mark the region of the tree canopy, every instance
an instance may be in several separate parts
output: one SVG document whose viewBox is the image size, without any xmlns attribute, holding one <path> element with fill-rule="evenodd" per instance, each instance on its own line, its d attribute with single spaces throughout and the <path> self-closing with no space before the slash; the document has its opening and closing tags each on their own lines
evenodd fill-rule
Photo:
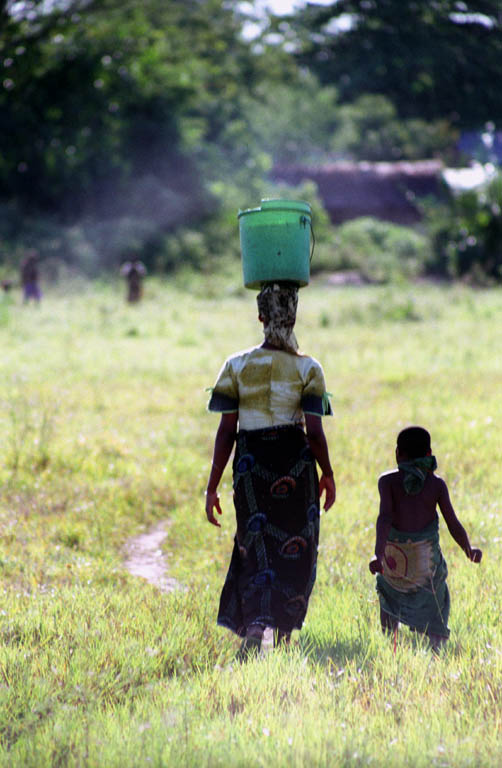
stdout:
<svg viewBox="0 0 502 768">
<path fill-rule="evenodd" d="M 199 164 L 209 167 L 208 147 L 218 145 L 224 152 L 227 164 L 242 162 L 241 83 L 252 89 L 257 73 L 255 60 L 240 36 L 240 18 L 220 0 L 146 0 L 141 4 L 127 0 L 93 0 L 71 3 L 71 7 L 44 13 L 41 2 L 34 3 L 21 15 L 9 14 L 4 6 L 0 19 L 4 77 L 0 95 L 0 133 L 4 150 L 0 162 L 0 180 L 4 199 L 19 198 L 25 205 L 63 213 L 70 218 L 107 209 L 114 213 L 130 206 L 132 199 L 141 205 L 141 180 L 149 179 L 150 190 L 162 188 L 156 204 L 162 208 L 162 194 L 167 197 L 170 211 L 190 198 L 190 207 L 203 205 L 207 193 L 199 173 Z"/>
<path fill-rule="evenodd" d="M 400 116 L 430 120 L 446 119 L 463 128 L 479 128 L 487 121 L 501 122 L 502 112 L 499 84 L 502 77 L 502 7 L 499 0 L 406 0 L 338 0 L 330 6 L 321 8 L 311 4 L 292 21 L 302 41 L 298 59 L 301 65 L 310 67 L 324 84 L 336 84 L 341 102 L 353 102 L 363 93 L 383 94 L 394 104 Z"/>
<path fill-rule="evenodd" d="M 95 238 L 93 263 L 113 264 L 130 242 L 146 243 L 150 252 L 163 251 L 159 264 L 168 265 L 190 250 L 197 265 L 207 252 L 223 249 L 235 230 L 235 208 L 255 205 L 266 190 L 275 188 L 267 172 L 278 163 L 319 163 L 334 157 L 371 160 L 417 159 L 448 156 L 460 130 L 502 121 L 502 104 L 498 92 L 502 74 L 502 12 L 498 0 L 339 0 L 324 8 L 312 2 L 290 17 L 260 17 L 261 33 L 253 38 L 246 34 L 246 21 L 256 16 L 253 4 L 218 0 L 78 0 L 14 2 L 0 2 L 0 240 L 25 237 L 27 219 L 62 228 L 88 252 L 89 236 Z M 112 241 L 120 226 L 124 235 Z M 80 225 L 79 236 L 68 229 Z"/>
</svg>

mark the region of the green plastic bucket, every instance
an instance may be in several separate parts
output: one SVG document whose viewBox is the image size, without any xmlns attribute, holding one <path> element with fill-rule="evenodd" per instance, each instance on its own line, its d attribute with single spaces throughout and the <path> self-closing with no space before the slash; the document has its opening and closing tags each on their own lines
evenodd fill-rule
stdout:
<svg viewBox="0 0 502 768">
<path fill-rule="evenodd" d="M 260 289 L 263 283 L 277 281 L 289 281 L 304 287 L 309 282 L 311 253 L 310 244 L 312 214 L 310 205 L 303 201 L 279 199 L 266 199 L 261 201 L 260 207 L 238 212 L 244 284 L 248 289 Z"/>
</svg>

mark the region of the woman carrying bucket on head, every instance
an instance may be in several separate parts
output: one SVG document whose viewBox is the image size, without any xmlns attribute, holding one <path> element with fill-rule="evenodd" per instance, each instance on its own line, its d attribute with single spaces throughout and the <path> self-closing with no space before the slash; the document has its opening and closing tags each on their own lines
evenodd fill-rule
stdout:
<svg viewBox="0 0 502 768">
<path fill-rule="evenodd" d="M 259 649 L 265 627 L 274 628 L 276 642 L 289 641 L 292 629 L 301 629 L 315 580 L 319 532 L 320 496 L 325 492 L 324 509 L 329 509 L 335 501 L 336 489 L 321 417 L 331 413 L 322 367 L 314 358 L 299 354 L 294 332 L 298 295 L 299 270 L 290 267 L 289 280 L 284 280 L 284 257 L 275 272 L 279 277 L 273 280 L 274 266 L 266 262 L 246 279 L 246 267 L 244 263 L 245 283 L 262 284 L 257 298 L 259 320 L 263 324 L 264 340 L 262 344 L 228 358 L 222 367 L 211 396 L 208 409 L 222 414 L 215 442 L 213 461 L 206 493 L 206 512 L 209 523 L 219 526 L 215 513 L 222 514 L 217 487 L 234 445 L 233 480 L 237 527 L 231 562 L 220 600 L 218 622 L 244 638 L 241 650 L 244 656 L 253 648 Z M 276 203 L 280 214 L 285 204 L 303 238 L 305 227 L 305 205 L 286 201 L 266 201 Z M 278 215 L 277 230 L 270 239 L 271 256 L 279 249 L 282 257 L 289 237 L 280 238 L 279 223 L 285 230 L 289 225 Z M 316 461 L 322 472 L 320 483 L 317 476 Z M 243 247 L 243 260 L 250 252 Z M 245 242 L 241 223 L 241 245 Z M 309 256 L 308 237 L 306 256 L 308 265 Z"/>
</svg>

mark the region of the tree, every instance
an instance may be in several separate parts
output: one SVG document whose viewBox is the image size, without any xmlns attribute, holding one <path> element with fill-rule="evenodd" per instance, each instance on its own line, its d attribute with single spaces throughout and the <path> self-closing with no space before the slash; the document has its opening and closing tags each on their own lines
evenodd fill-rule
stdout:
<svg viewBox="0 0 502 768">
<path fill-rule="evenodd" d="M 305 163 L 315 161 L 329 153 L 333 134 L 337 130 L 339 119 L 339 110 L 336 89 L 332 87 L 320 87 L 315 77 L 308 72 L 300 72 L 295 81 L 286 82 L 277 82 L 263 81 L 247 99 L 246 110 L 246 119 L 251 134 L 260 147 L 271 155 L 275 163 Z"/>
<path fill-rule="evenodd" d="M 289 129 L 291 152 L 303 152 L 323 144 L 333 122 L 335 93 L 330 87 L 319 90 L 317 79 L 299 71 L 294 59 L 279 47 L 265 43 L 259 47 L 241 35 L 246 11 L 227 0 L 59 0 L 34 0 L 0 7 L 0 61 L 5 69 L 0 94 L 0 238 L 12 242 L 17 238 L 44 244 L 43 252 L 77 262 L 90 273 L 116 264 L 124 250 L 136 249 L 149 264 L 169 264 L 191 252 L 193 265 L 200 265 L 202 255 L 227 251 L 236 231 L 235 208 L 256 205 L 264 193 L 264 178 L 272 163 L 271 155 L 284 145 L 284 130 Z"/>
<path fill-rule="evenodd" d="M 447 158 L 458 137 L 446 120 L 427 121 L 417 118 L 399 118 L 396 108 L 390 100 L 383 95 L 371 94 L 362 94 L 354 102 L 341 106 L 338 113 L 339 128 L 332 141 L 333 149 L 345 154 L 371 161 L 392 160 L 417 160 L 439 156 Z"/>
<path fill-rule="evenodd" d="M 293 20 L 302 43 L 297 61 L 315 70 L 323 84 L 335 84 L 342 102 L 352 102 L 364 93 L 383 94 L 395 105 L 400 117 L 432 120 L 445 118 L 461 128 L 479 127 L 489 120 L 497 122 L 502 120 L 502 104 L 498 85 L 502 77 L 502 10 L 499 0 L 433 0 L 338 0 L 325 9 L 310 5 Z"/>
<path fill-rule="evenodd" d="M 254 59 L 240 36 L 240 18 L 220 0 L 146 0 L 141 4 L 128 0 L 78 0 L 63 8 L 37 1 L 23 5 L 15 16 L 3 7 L 0 17 L 0 54 L 4 67 L 3 88 L 0 83 L 0 139 L 4 150 L 0 161 L 0 178 L 3 200 L 17 199 L 27 209 L 61 215 L 70 222 L 84 215 L 112 216 L 139 210 L 167 226 L 195 214 L 206 214 L 210 203 L 206 173 L 201 179 L 201 168 L 209 168 L 211 144 L 221 146 L 229 163 L 242 161 L 240 84 L 254 79 Z"/>
<path fill-rule="evenodd" d="M 425 205 L 426 218 L 433 249 L 433 258 L 430 265 L 430 272 L 456 277 L 465 276 L 476 282 L 502 281 L 502 174 L 499 173 L 478 188 L 456 194 L 448 207 Z"/>
</svg>

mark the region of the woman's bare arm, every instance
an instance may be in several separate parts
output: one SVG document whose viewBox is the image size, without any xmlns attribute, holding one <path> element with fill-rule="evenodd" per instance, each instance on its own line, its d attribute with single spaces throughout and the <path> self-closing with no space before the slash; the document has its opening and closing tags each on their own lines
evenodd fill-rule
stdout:
<svg viewBox="0 0 502 768">
<path fill-rule="evenodd" d="M 214 515 L 215 509 L 220 516 L 222 512 L 217 491 L 218 485 L 231 453 L 235 440 L 237 430 L 238 412 L 222 414 L 219 426 L 216 435 L 214 448 L 212 465 L 206 492 L 206 514 L 209 522 L 216 526 L 221 527 Z"/>
<path fill-rule="evenodd" d="M 322 425 L 321 417 L 313 414 L 305 414 L 307 437 L 310 449 L 321 469 L 322 474 L 319 485 L 319 489 L 320 495 L 325 492 L 324 510 L 326 511 L 334 504 L 336 497 L 336 487 L 329 456 L 329 452 L 326 439 Z"/>
</svg>

